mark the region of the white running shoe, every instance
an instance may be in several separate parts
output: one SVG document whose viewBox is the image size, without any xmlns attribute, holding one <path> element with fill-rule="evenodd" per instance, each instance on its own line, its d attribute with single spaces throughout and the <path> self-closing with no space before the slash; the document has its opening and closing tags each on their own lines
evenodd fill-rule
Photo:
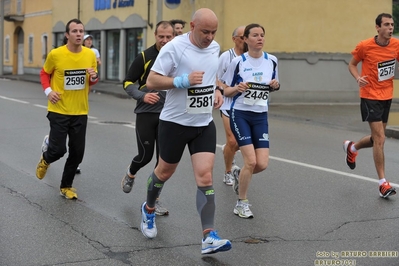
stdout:
<svg viewBox="0 0 399 266">
<path fill-rule="evenodd" d="M 41 147 L 42 153 L 46 152 L 48 148 L 48 140 L 49 136 L 47 135 L 46 135 L 43 140 L 42 146 Z"/>
<path fill-rule="evenodd" d="M 166 208 L 162 206 L 161 202 L 158 200 L 156 200 L 155 207 L 155 214 L 159 216 L 164 216 L 169 214 L 169 212 Z"/>
<path fill-rule="evenodd" d="M 145 209 L 146 202 L 144 202 L 141 207 L 142 216 L 141 223 L 141 228 L 142 234 L 147 238 L 151 238 L 149 239 L 155 238 L 157 234 L 157 230 L 155 222 L 155 211 L 151 214 L 147 213 L 146 208 Z"/>
<path fill-rule="evenodd" d="M 250 206 L 251 206 L 248 201 L 249 200 L 238 200 L 236 205 L 234 209 L 234 214 L 235 214 L 242 218 L 252 218 L 254 217 L 252 212 L 249 207 Z"/>
<path fill-rule="evenodd" d="M 231 172 L 228 172 L 224 174 L 223 182 L 227 185 L 230 186 L 232 186 L 234 181 L 234 178 Z"/>
<path fill-rule="evenodd" d="M 241 169 L 237 166 L 236 165 L 232 167 L 233 182 L 232 187 L 234 191 L 238 196 L 239 192 L 239 177 Z"/>
<path fill-rule="evenodd" d="M 211 231 L 208 237 L 207 238 L 202 240 L 202 248 L 201 253 L 204 254 L 210 254 L 219 252 L 223 251 L 227 251 L 231 249 L 231 243 L 230 241 L 226 239 L 222 239 L 218 236 L 216 231 Z"/>
</svg>

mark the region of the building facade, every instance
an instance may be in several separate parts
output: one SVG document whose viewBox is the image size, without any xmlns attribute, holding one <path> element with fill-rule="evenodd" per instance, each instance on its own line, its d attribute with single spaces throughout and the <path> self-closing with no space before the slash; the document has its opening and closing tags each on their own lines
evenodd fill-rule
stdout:
<svg viewBox="0 0 399 266">
<path fill-rule="evenodd" d="M 216 40 L 221 46 L 222 51 L 229 49 L 233 44 L 231 37 L 232 32 L 237 26 L 258 23 L 265 27 L 266 33 L 265 51 L 276 55 L 279 60 L 279 72 L 282 88 L 279 92 L 272 95 L 271 102 L 358 102 L 358 89 L 356 83 L 349 73 L 347 65 L 351 57 L 350 53 L 359 41 L 376 35 L 375 26 L 375 17 L 382 12 L 392 13 L 392 0 L 290 0 L 286 1 L 274 0 L 250 0 L 246 1 L 232 0 L 67 0 L 5 0 L 4 45 L 4 73 L 21 74 L 38 74 L 49 50 L 62 45 L 66 23 L 73 18 L 78 18 L 84 23 L 86 32 L 94 36 L 94 45 L 100 52 L 103 63 L 99 69 L 101 80 L 121 82 L 136 55 L 154 43 L 154 25 L 161 20 L 180 19 L 187 21 L 185 31 L 189 31 L 189 22 L 194 11 L 202 7 L 212 8 L 220 20 Z"/>
</svg>

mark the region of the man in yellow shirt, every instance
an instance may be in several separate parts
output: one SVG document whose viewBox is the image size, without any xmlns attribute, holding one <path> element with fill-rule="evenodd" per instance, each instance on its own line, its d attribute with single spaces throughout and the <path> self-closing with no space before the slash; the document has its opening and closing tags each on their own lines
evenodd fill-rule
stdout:
<svg viewBox="0 0 399 266">
<path fill-rule="evenodd" d="M 36 175 L 38 179 L 43 179 L 50 164 L 60 159 L 67 152 L 66 143 L 68 137 L 69 155 L 65 164 L 60 187 L 60 193 L 68 199 L 77 199 L 76 189 L 71 186 L 73 182 L 76 170 L 83 158 L 84 154 L 88 112 L 89 108 L 88 99 L 89 87 L 97 83 L 98 79 L 96 58 L 94 53 L 88 48 L 82 46 L 84 34 L 84 27 L 81 21 L 77 19 L 72 19 L 67 23 L 65 35 L 68 40 L 66 44 L 58 48 L 51 50 L 41 71 L 40 76 L 42 87 L 48 99 L 48 112 L 47 117 L 50 124 L 50 134 L 44 137 L 42 148 L 42 155 L 36 170 Z"/>
</svg>

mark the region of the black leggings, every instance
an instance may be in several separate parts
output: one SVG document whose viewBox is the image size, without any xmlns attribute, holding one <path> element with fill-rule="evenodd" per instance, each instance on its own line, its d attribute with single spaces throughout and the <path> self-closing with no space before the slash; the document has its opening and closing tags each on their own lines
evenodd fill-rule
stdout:
<svg viewBox="0 0 399 266">
<path fill-rule="evenodd" d="M 158 141 L 158 137 L 159 113 L 141 113 L 136 115 L 136 126 L 135 124 L 136 132 L 136 137 L 137 141 L 138 153 L 133 159 L 130 166 L 130 174 L 135 175 L 139 170 L 146 165 L 152 160 L 154 152 L 154 146 L 156 149 L 156 162 L 155 167 L 158 163 L 159 147 Z"/>
</svg>

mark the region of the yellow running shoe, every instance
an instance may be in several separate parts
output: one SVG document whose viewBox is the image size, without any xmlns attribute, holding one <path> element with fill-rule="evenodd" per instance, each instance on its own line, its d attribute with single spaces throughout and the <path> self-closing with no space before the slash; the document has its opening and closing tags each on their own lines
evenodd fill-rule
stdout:
<svg viewBox="0 0 399 266">
<path fill-rule="evenodd" d="M 77 199 L 78 197 L 77 192 L 76 194 L 76 189 L 72 187 L 68 188 L 61 188 L 60 190 L 60 194 L 66 198 L 67 199 L 73 200 L 71 199 Z"/>
<path fill-rule="evenodd" d="M 36 173 L 37 178 L 41 180 L 42 179 L 45 177 L 47 170 L 50 165 L 43 159 L 43 156 L 41 156 L 41 158 L 37 166 Z"/>
</svg>

